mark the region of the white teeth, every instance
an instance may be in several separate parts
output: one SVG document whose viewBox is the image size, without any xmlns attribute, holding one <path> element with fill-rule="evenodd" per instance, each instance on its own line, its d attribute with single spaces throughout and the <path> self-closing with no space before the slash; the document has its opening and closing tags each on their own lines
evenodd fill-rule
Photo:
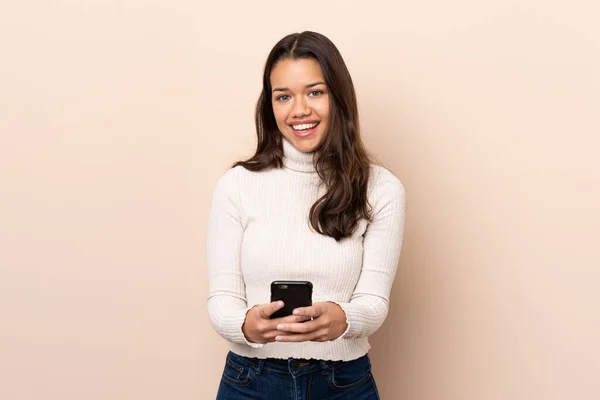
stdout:
<svg viewBox="0 0 600 400">
<path fill-rule="evenodd" d="M 318 123 L 314 123 L 312 124 L 307 124 L 293 125 L 293 129 L 296 130 L 304 130 L 311 129 L 318 125 Z"/>
</svg>

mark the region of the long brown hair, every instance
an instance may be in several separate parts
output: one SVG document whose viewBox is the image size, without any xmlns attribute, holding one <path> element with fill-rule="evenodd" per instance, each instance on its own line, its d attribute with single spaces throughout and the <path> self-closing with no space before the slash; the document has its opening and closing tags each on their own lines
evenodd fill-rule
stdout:
<svg viewBox="0 0 600 400">
<path fill-rule="evenodd" d="M 358 110 L 355 92 L 350 74 L 338 49 L 326 36 L 315 32 L 306 31 L 301 33 L 290 34 L 279 41 L 270 52 L 265 65 L 263 77 L 263 88 L 256 107 L 255 120 L 258 141 L 256 153 L 249 160 L 236 162 L 233 167 L 238 165 L 252 171 L 258 171 L 272 167 L 279 168 L 283 167 L 283 156 L 282 135 L 277 126 L 272 107 L 270 75 L 272 70 L 279 61 L 289 58 L 293 59 L 310 58 L 319 62 L 330 96 L 330 108 L 328 125 L 322 141 L 315 153 L 315 169 L 326 185 L 326 193 L 311 206 L 309 218 L 311 225 L 318 233 L 329 236 L 338 241 L 351 235 L 355 230 L 360 218 L 371 219 L 370 208 L 368 203 L 367 190 L 371 161 L 360 138 Z"/>
</svg>

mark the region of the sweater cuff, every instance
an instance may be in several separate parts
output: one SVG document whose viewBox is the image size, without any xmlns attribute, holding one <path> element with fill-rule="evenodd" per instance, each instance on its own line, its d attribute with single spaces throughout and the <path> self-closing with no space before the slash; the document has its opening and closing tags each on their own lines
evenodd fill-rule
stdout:
<svg viewBox="0 0 600 400">
<path fill-rule="evenodd" d="M 346 318 L 347 327 L 344 333 L 334 340 L 335 341 L 343 339 L 349 339 L 354 338 L 360 335 L 362 328 L 358 322 L 360 319 L 361 314 L 352 304 L 333 301 L 330 302 L 337 304 L 345 312 Z"/>
<path fill-rule="evenodd" d="M 259 348 L 263 346 L 262 344 L 254 343 L 248 341 L 244 334 L 242 329 L 247 313 L 251 308 L 241 308 L 230 313 L 227 318 L 222 318 L 220 322 L 220 334 L 227 340 L 234 343 L 245 344 L 254 348 Z"/>
<path fill-rule="evenodd" d="M 238 326 L 239 328 L 239 333 L 241 336 L 241 341 L 249 346 L 253 348 L 260 348 L 264 346 L 264 344 L 256 343 L 255 343 L 248 341 L 243 332 L 242 328 L 245 321 L 246 316 L 248 312 L 252 307 L 248 307 L 250 308 L 246 308 L 243 314 L 243 317 L 241 321 Z"/>
</svg>

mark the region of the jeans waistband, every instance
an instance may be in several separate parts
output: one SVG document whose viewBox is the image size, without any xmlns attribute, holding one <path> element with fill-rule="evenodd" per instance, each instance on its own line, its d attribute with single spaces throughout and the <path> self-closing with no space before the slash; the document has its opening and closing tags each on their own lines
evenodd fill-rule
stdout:
<svg viewBox="0 0 600 400">
<path fill-rule="evenodd" d="M 263 369 L 277 372 L 291 374 L 289 373 L 297 374 L 313 372 L 321 370 L 326 374 L 330 369 L 330 368 L 342 362 L 343 361 L 329 361 L 310 359 L 294 359 L 296 358 L 280 359 L 270 358 L 264 359 L 252 358 L 241 356 L 230 351 L 230 357 L 243 361 L 249 364 L 259 375 Z"/>
</svg>

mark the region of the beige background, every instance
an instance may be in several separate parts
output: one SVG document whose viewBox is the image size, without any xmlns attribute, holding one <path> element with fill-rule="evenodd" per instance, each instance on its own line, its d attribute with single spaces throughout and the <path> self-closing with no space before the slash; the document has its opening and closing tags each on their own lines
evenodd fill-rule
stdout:
<svg viewBox="0 0 600 400">
<path fill-rule="evenodd" d="M 215 182 L 233 161 L 251 154 L 254 145 L 253 106 L 258 95 L 262 65 L 271 46 L 286 33 L 310 29 L 324 33 L 338 45 L 356 82 L 365 140 L 371 152 L 403 181 L 407 190 L 408 209 L 404 247 L 387 322 L 372 339 L 374 368 L 384 400 L 590 400 L 600 398 L 600 256 L 597 249 L 600 227 L 600 44 L 599 9 L 590 1 L 425 0 L 420 2 L 344 1 L 262 2 L 142 1 L 3 1 L 0 5 L 0 398 L 4 400 L 214 399 L 227 345 L 212 331 L 206 315 L 205 234 L 208 206 Z"/>
</svg>

